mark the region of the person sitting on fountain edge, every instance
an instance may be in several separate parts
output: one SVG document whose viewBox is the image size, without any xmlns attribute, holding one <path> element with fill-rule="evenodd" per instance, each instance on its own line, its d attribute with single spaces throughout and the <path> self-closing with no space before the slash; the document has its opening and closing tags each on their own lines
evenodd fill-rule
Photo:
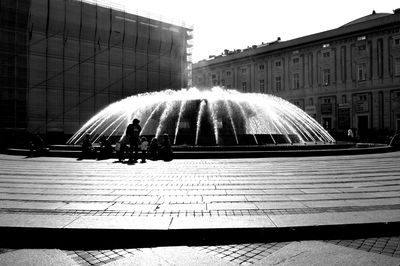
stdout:
<svg viewBox="0 0 400 266">
<path fill-rule="evenodd" d="M 170 161 L 173 159 L 173 155 L 171 143 L 169 137 L 169 136 L 166 132 L 163 136 L 162 144 L 159 152 L 160 158 L 165 161 Z"/>
<path fill-rule="evenodd" d="M 149 156 L 151 160 L 156 160 L 158 159 L 159 147 L 158 139 L 155 137 L 154 136 L 151 140 L 149 150 Z"/>
<path fill-rule="evenodd" d="M 126 130 L 126 134 L 129 138 L 130 147 L 129 156 L 129 160 L 132 164 L 132 162 L 137 162 L 138 157 L 139 149 L 140 138 L 139 138 L 141 130 L 141 126 L 139 125 L 140 121 L 139 120 L 135 118 L 132 122 L 133 123 L 129 124 Z"/>
<path fill-rule="evenodd" d="M 98 159 L 107 159 L 111 157 L 113 152 L 112 146 L 110 140 L 104 135 L 100 137 L 100 147 L 99 152 Z"/>
<path fill-rule="evenodd" d="M 89 158 L 93 156 L 94 150 L 93 146 L 92 145 L 91 138 L 89 134 L 86 134 L 82 143 L 82 157 L 85 158 Z"/>
</svg>

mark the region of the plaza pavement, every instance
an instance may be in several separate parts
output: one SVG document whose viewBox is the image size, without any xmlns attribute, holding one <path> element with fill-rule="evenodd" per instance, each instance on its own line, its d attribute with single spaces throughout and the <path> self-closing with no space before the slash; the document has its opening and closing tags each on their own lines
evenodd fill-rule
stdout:
<svg viewBox="0 0 400 266">
<path fill-rule="evenodd" d="M 196 264 L 227 265 L 232 262 L 208 254 L 206 247 L 201 250 L 186 247 L 187 241 L 198 246 L 201 242 L 192 242 L 198 239 L 207 239 L 216 245 L 230 245 L 225 241 L 253 242 L 267 239 L 287 244 L 272 253 L 250 264 L 310 265 L 310 259 L 328 259 L 326 266 L 334 263 L 364 262 L 356 265 L 400 265 L 399 239 L 394 240 L 392 256 L 370 255 L 364 251 L 356 250 L 346 257 L 335 257 L 336 251 L 344 255 L 348 251 L 328 243 L 301 240 L 319 240 L 337 234 L 339 238 L 347 234 L 363 234 L 376 232 L 397 237 L 400 218 L 400 151 L 389 153 L 343 156 L 271 158 L 176 160 L 171 162 L 153 161 L 131 165 L 118 163 L 115 159 L 103 160 L 79 160 L 72 158 L 42 157 L 32 158 L 21 156 L 0 155 L 0 230 L 6 237 L 1 242 L 3 248 L 18 246 L 17 250 L 0 254 L 0 263 L 22 261 L 24 257 L 32 259 L 32 250 L 22 250 L 23 247 L 56 248 L 63 245 L 59 238 L 69 239 L 81 236 L 74 244 L 78 247 L 80 243 L 118 248 L 127 244 L 133 246 L 148 245 L 148 247 L 114 263 L 131 266 L 136 255 L 141 265 L 154 264 L 186 265 L 177 263 L 201 256 Z M 54 250 L 41 250 L 37 261 L 57 259 L 63 258 L 53 254 Z M 24 233 L 20 240 L 9 237 L 16 232 Z M 62 262 L 72 266 L 76 261 L 66 262 L 71 258 L 67 256 Z M 158 243 L 174 247 L 156 247 Z M 113 243 L 106 241 L 106 236 L 113 238 Z"/>
</svg>

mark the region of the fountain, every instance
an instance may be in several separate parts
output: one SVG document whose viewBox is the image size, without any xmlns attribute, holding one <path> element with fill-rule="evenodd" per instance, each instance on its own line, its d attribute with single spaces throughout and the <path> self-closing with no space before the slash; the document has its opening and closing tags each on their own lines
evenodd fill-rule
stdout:
<svg viewBox="0 0 400 266">
<path fill-rule="evenodd" d="M 103 135 L 114 138 L 119 138 L 123 136 L 127 126 L 135 117 L 141 121 L 142 130 L 141 134 L 150 137 L 154 136 L 158 137 L 165 133 L 169 134 L 174 145 L 205 146 L 246 145 L 291 144 L 304 144 L 311 143 L 315 144 L 334 143 L 335 141 L 321 125 L 299 108 L 284 99 L 271 95 L 252 93 L 243 93 L 233 90 L 227 90 L 217 87 L 207 90 L 200 90 L 195 88 L 183 89 L 178 91 L 168 90 L 131 96 L 111 104 L 95 115 L 80 128 L 69 140 L 68 144 L 77 144 L 82 142 L 84 135 L 90 134 L 95 142 Z"/>
</svg>

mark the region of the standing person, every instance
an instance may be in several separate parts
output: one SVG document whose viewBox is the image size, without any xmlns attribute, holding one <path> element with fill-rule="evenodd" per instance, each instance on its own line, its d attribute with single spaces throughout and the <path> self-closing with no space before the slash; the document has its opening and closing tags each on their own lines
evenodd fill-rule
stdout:
<svg viewBox="0 0 400 266">
<path fill-rule="evenodd" d="M 350 127 L 348 130 L 347 137 L 348 135 L 348 140 L 349 142 L 353 142 L 354 138 L 354 134 L 352 129 Z"/>
<path fill-rule="evenodd" d="M 126 130 L 126 135 L 130 136 L 129 137 L 130 148 L 129 157 L 129 161 L 132 162 L 137 162 L 139 150 L 139 146 L 140 140 L 139 138 L 141 130 L 141 126 L 139 125 L 140 121 L 139 120 L 135 118 L 132 122 L 133 123 L 129 124 Z"/>
<path fill-rule="evenodd" d="M 140 148 L 142 152 L 142 158 L 141 163 L 145 163 L 146 161 L 146 154 L 148 147 L 149 144 L 146 138 L 147 137 L 142 137 L 141 140 Z"/>
</svg>

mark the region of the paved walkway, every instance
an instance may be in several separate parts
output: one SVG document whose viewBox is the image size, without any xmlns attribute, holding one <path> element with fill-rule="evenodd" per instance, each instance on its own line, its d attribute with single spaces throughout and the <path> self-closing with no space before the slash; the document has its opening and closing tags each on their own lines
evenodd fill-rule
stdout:
<svg viewBox="0 0 400 266">
<path fill-rule="evenodd" d="M 118 163 L 113 159 L 100 161 L 92 160 L 77 161 L 71 158 L 29 158 L 14 156 L 0 155 L 0 226 L 63 228 L 96 228 L 151 229 L 266 228 L 361 223 L 392 222 L 400 220 L 400 152 L 380 154 L 351 156 L 325 157 L 192 160 L 175 160 L 171 162 L 155 161 L 132 165 Z"/>
<path fill-rule="evenodd" d="M 0 230 L 22 228 L 39 230 L 71 230 L 90 229 L 116 231 L 120 230 L 131 237 L 128 232 L 183 232 L 197 229 L 217 234 L 222 230 L 240 229 L 269 230 L 334 227 L 351 225 L 362 228 L 374 225 L 400 223 L 400 152 L 379 154 L 326 157 L 235 159 L 153 161 L 131 165 L 118 163 L 114 159 L 98 161 L 94 160 L 78 160 L 71 158 L 28 158 L 20 156 L 0 155 Z M 247 264 L 264 265 L 309 265 L 313 261 L 319 261 L 319 265 L 400 265 L 400 238 L 396 230 L 393 235 L 380 238 L 354 239 L 347 246 L 331 241 L 284 241 L 242 244 L 234 243 L 190 246 L 122 248 L 83 250 L 76 248 L 70 251 L 55 249 L 27 250 L 0 245 L 0 265 L 26 265 L 26 261 L 34 261 L 33 265 L 94 265 L 110 263 L 117 265 L 243 265 Z M 379 250 L 383 255 L 364 251 Z M 347 249 L 354 244 L 359 249 Z"/>
</svg>

